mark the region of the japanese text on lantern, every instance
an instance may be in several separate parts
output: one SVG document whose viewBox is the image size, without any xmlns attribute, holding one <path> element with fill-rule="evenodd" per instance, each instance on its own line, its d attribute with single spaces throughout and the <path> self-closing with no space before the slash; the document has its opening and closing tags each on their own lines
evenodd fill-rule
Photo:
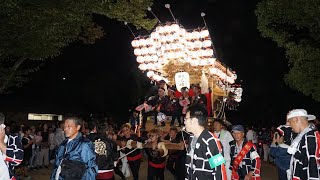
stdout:
<svg viewBox="0 0 320 180">
<path fill-rule="evenodd" d="M 189 75 L 187 72 L 179 72 L 175 74 L 175 81 L 177 90 L 180 92 L 182 87 L 186 87 L 190 88 L 190 84 Z"/>
</svg>

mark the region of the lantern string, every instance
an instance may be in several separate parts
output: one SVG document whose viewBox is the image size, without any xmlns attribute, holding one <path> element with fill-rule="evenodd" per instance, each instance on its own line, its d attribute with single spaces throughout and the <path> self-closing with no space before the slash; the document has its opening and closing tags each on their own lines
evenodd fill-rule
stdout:
<svg viewBox="0 0 320 180">
<path fill-rule="evenodd" d="M 152 7 L 148 7 L 148 11 L 157 19 L 160 24 L 161 24 L 161 22 L 159 18 L 155 15 L 151 8 Z"/>
<path fill-rule="evenodd" d="M 136 37 L 132 30 L 126 21 L 124 23 L 128 28 L 132 34 L 135 39 Z"/>
<path fill-rule="evenodd" d="M 165 6 L 169 11 L 175 22 L 178 23 L 172 12 L 170 8 L 170 4 L 165 4 Z"/>
</svg>

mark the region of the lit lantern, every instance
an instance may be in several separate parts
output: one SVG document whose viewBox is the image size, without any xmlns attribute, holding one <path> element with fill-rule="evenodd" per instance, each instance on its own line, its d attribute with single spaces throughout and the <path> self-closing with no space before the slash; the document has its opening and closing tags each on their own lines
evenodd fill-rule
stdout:
<svg viewBox="0 0 320 180">
<path fill-rule="evenodd" d="M 137 56 L 137 62 L 139 63 L 143 63 L 144 62 L 144 58 L 141 56 Z"/>
<path fill-rule="evenodd" d="M 202 30 L 200 33 L 200 37 L 203 38 L 209 37 L 209 31 L 207 30 Z"/>
<path fill-rule="evenodd" d="M 199 61 L 197 60 L 193 60 L 190 62 L 191 66 L 199 66 Z"/>
<path fill-rule="evenodd" d="M 154 62 L 158 61 L 158 56 L 156 55 L 152 55 L 152 61 Z"/>
<path fill-rule="evenodd" d="M 179 25 L 175 24 L 172 24 L 171 27 L 173 31 L 177 32 L 179 29 L 180 28 Z"/>
<path fill-rule="evenodd" d="M 199 61 L 199 65 L 202 66 L 206 66 L 207 64 L 207 59 L 202 59 Z"/>
<path fill-rule="evenodd" d="M 212 68 L 211 67 L 209 71 L 212 75 L 216 75 L 217 73 L 217 69 L 213 67 Z"/>
<path fill-rule="evenodd" d="M 139 49 L 134 49 L 134 54 L 137 56 L 141 55 L 141 50 Z"/>
<path fill-rule="evenodd" d="M 193 39 L 193 37 L 192 33 L 188 33 L 187 31 L 186 36 L 185 38 L 187 38 L 185 39 L 189 41 Z"/>
<path fill-rule="evenodd" d="M 140 39 L 139 42 L 140 46 L 146 46 L 146 40 L 144 39 Z"/>
<path fill-rule="evenodd" d="M 157 63 L 154 64 L 154 69 L 160 69 L 162 67 L 161 64 Z"/>
<path fill-rule="evenodd" d="M 177 90 L 180 91 L 182 87 L 186 87 L 190 88 L 190 78 L 188 73 L 186 72 L 179 72 L 175 74 L 175 81 Z"/>
<path fill-rule="evenodd" d="M 142 55 L 146 55 L 150 52 L 148 52 L 148 48 L 145 47 L 141 49 L 142 54 L 141 52 Z"/>
<path fill-rule="evenodd" d="M 213 55 L 213 50 L 211 49 L 206 49 L 206 56 L 208 56 L 212 57 Z"/>
<path fill-rule="evenodd" d="M 143 71 L 145 71 L 147 68 L 146 64 L 141 64 L 137 67 Z"/>
<path fill-rule="evenodd" d="M 147 62 L 151 62 L 152 61 L 152 57 L 148 55 L 146 56 L 145 57 L 145 61 Z"/>
<path fill-rule="evenodd" d="M 139 47 L 138 42 L 138 40 L 133 40 L 132 43 L 131 43 L 134 48 L 135 48 Z"/>
<path fill-rule="evenodd" d="M 208 64 L 213 65 L 215 64 L 216 58 L 208 58 Z"/>
<path fill-rule="evenodd" d="M 198 48 L 198 49 L 202 47 L 202 42 L 198 40 L 194 42 L 194 48 Z"/>
<path fill-rule="evenodd" d="M 154 67 L 153 63 L 148 63 L 147 65 L 147 69 L 149 69 L 153 70 L 154 68 Z"/>
<path fill-rule="evenodd" d="M 145 41 L 147 46 L 148 46 L 152 45 L 152 41 L 154 41 L 150 38 L 147 38 Z"/>
<path fill-rule="evenodd" d="M 147 73 L 147 77 L 151 78 L 154 74 L 154 72 L 152 71 L 148 71 Z"/>
<path fill-rule="evenodd" d="M 207 40 L 203 41 L 203 47 L 211 47 L 212 43 L 210 40 Z"/>
<path fill-rule="evenodd" d="M 201 34 L 197 31 L 193 31 L 195 32 L 192 32 L 192 39 L 196 40 L 199 39 L 200 35 Z"/>
<path fill-rule="evenodd" d="M 165 25 L 164 28 L 164 33 L 170 33 L 172 31 L 171 26 L 167 25 Z"/>
</svg>

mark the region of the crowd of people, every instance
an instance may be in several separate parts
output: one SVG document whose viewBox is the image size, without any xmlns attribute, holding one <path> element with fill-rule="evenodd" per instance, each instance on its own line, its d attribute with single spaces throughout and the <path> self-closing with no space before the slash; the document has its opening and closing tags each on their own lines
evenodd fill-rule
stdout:
<svg viewBox="0 0 320 180">
<path fill-rule="evenodd" d="M 15 123 L 4 124 L 5 116 L 0 112 L 0 170 L 0 179 L 16 179 L 27 176 L 29 171 L 33 171 L 42 168 L 48 168 L 50 162 L 54 164 L 50 179 L 55 180 L 66 179 L 81 179 L 85 180 L 98 179 L 115 179 L 115 175 L 123 179 L 132 175 L 135 180 L 139 180 L 139 172 L 142 159 L 147 159 L 147 180 L 157 179 L 163 180 L 165 168 L 169 170 L 175 180 L 204 180 L 208 179 L 225 180 L 261 180 L 261 161 L 272 163 L 277 167 L 280 180 L 314 180 L 320 178 L 320 137 L 319 132 L 313 123 L 316 117 L 308 114 L 304 109 L 296 109 L 289 111 L 283 125 L 276 128 L 258 130 L 252 127 L 246 128 L 242 125 L 227 126 L 224 120 L 216 118 L 213 122 L 208 123 L 208 98 L 202 94 L 200 86 L 194 86 L 192 96 L 187 88 L 182 88 L 179 97 L 174 89 L 166 86 L 160 82 L 156 89 L 133 114 L 128 123 L 123 124 L 119 129 L 114 123 L 107 122 L 102 119 L 92 119 L 86 122 L 76 116 L 66 116 L 63 121 L 52 124 L 43 123 L 36 126 L 19 126 Z M 172 117 L 170 130 L 166 132 L 162 127 L 165 121 L 158 117 L 159 112 Z M 154 125 L 160 122 L 161 126 L 155 126 L 147 132 L 146 123 L 148 116 L 154 116 Z M 175 127 L 175 120 L 179 122 Z"/>
</svg>

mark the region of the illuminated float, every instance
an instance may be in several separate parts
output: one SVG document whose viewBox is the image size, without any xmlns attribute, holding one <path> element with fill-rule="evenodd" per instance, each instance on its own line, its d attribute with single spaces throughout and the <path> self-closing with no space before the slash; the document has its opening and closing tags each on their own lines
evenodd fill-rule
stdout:
<svg viewBox="0 0 320 180">
<path fill-rule="evenodd" d="M 206 25 L 202 28 L 198 28 L 189 30 L 184 28 L 174 17 L 170 9 L 170 5 L 166 4 L 166 7 L 170 12 L 175 22 L 160 23 L 160 19 L 158 24 L 150 34 L 143 36 L 139 36 L 135 37 L 131 44 L 134 49 L 134 53 L 136 56 L 136 60 L 139 64 L 138 68 L 148 76 L 152 80 L 157 81 L 164 80 L 170 85 L 175 85 L 178 91 L 185 86 L 190 88 L 190 84 L 200 84 L 201 88 L 203 94 L 211 93 L 211 107 L 214 108 L 214 117 L 224 116 L 224 111 L 226 106 L 234 110 L 241 100 L 242 93 L 242 89 L 236 82 L 237 74 L 218 60 L 216 54 L 209 31 Z M 204 19 L 205 14 L 201 13 L 202 18 Z M 154 15 L 150 7 L 149 10 Z M 219 105 L 214 105 L 215 102 Z"/>
</svg>

